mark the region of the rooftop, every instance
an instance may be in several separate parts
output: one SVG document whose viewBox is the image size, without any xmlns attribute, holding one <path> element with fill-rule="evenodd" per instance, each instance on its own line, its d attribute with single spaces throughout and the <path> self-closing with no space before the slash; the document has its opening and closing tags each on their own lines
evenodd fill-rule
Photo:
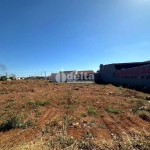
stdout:
<svg viewBox="0 0 150 150">
<path fill-rule="evenodd" d="M 136 67 L 139 67 L 145 65 L 149 65 L 150 64 L 150 60 L 142 62 L 135 62 L 121 63 L 116 63 L 108 64 L 105 66 L 109 65 L 113 65 L 112 64 L 116 66 L 114 67 L 118 70 L 121 70 L 122 68 L 125 69 Z"/>
<path fill-rule="evenodd" d="M 82 71 L 77 71 L 77 74 L 86 73 L 90 74 L 95 73 L 93 70 L 84 70 Z"/>
</svg>

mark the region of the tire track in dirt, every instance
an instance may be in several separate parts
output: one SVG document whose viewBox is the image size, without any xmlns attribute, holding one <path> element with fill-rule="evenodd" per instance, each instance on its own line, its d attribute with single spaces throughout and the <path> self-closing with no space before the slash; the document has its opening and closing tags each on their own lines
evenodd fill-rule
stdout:
<svg viewBox="0 0 150 150">
<path fill-rule="evenodd" d="M 46 108 L 46 109 L 43 114 L 40 118 L 38 122 L 39 126 L 38 124 L 39 128 L 43 128 L 44 127 L 46 123 L 50 123 L 51 120 L 58 115 L 58 110 L 55 108 Z"/>
<path fill-rule="evenodd" d="M 133 115 L 131 118 L 127 116 L 123 116 L 118 118 L 119 119 L 111 118 L 111 115 L 110 117 L 108 113 L 108 116 L 101 119 L 102 121 L 105 125 L 109 134 L 111 135 L 112 134 L 116 134 L 120 137 L 122 137 L 122 134 L 125 133 L 129 133 L 131 129 L 136 129 L 134 130 L 140 131 L 144 128 L 145 130 L 150 131 L 149 126 L 150 126 L 148 122 L 146 122 L 143 120 L 142 120 L 139 118 Z"/>
<path fill-rule="evenodd" d="M 4 146 L 7 141 L 7 146 L 9 147 L 13 147 L 13 145 L 15 145 L 21 142 L 26 142 L 24 141 L 28 142 L 26 141 L 32 141 L 37 134 L 37 130 L 33 130 L 31 129 L 30 131 L 24 132 L 22 135 L 22 131 L 20 129 L 16 129 L 16 130 L 9 131 L 4 135 L 3 133 L 1 136 L 2 139 L 0 141 L 0 148 L 3 147 L 3 144 Z M 9 149 L 8 147 L 7 149 Z M 13 133 L 15 134 L 12 134 Z"/>
<path fill-rule="evenodd" d="M 140 118 L 136 117 L 132 116 L 134 117 L 123 117 L 121 118 L 121 122 L 123 122 L 122 125 L 125 129 L 130 130 L 132 128 L 133 128 L 140 131 L 140 130 L 144 128 L 145 130 L 150 131 L 150 127 L 149 129 L 150 125 L 149 123 L 145 121 Z"/>
<path fill-rule="evenodd" d="M 72 137 L 77 140 L 79 140 L 83 137 L 84 133 L 82 129 L 78 128 L 70 127 L 67 131 L 67 136 Z"/>
<path fill-rule="evenodd" d="M 121 118 L 114 119 L 116 118 L 112 118 L 108 113 L 107 115 L 109 116 L 102 118 L 102 120 L 106 127 L 108 132 L 110 135 L 111 136 L 114 134 L 119 135 L 117 136 L 122 137 L 122 133 L 124 132 L 128 132 L 130 128 L 131 130 L 131 128 L 127 126 L 129 125 L 124 124 L 126 125 L 122 125 L 125 123 L 119 119 Z"/>
<path fill-rule="evenodd" d="M 106 120 L 105 117 L 103 118 L 99 118 L 98 120 L 100 121 L 98 121 L 100 126 L 101 127 L 92 129 L 92 134 L 96 136 L 96 138 L 100 140 L 101 141 L 107 141 L 112 142 L 111 133 L 112 126 L 116 123 L 109 117 L 108 116 Z"/>
<path fill-rule="evenodd" d="M 108 133 L 111 134 L 114 128 L 117 128 L 115 127 L 116 121 L 114 120 L 108 115 L 107 117 L 102 118 L 102 121 L 106 127 Z"/>
<path fill-rule="evenodd" d="M 105 133 L 109 134 L 109 136 L 107 136 L 107 141 L 109 140 L 110 143 L 112 143 L 117 140 L 121 140 L 121 142 L 124 138 L 123 136 L 125 135 L 122 133 L 128 133 L 129 130 L 126 128 L 124 128 L 123 124 L 119 119 L 115 119 L 113 118 L 112 120 L 111 116 L 108 115 L 106 118 L 102 118 L 102 120 L 105 125 L 107 130 L 105 130 Z"/>
</svg>

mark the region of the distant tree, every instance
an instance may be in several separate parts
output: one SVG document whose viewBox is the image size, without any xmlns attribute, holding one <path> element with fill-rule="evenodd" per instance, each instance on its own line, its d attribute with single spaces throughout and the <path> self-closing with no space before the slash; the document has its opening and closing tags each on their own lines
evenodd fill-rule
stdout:
<svg viewBox="0 0 150 150">
<path fill-rule="evenodd" d="M 15 80 L 16 76 L 15 74 L 11 74 L 9 77 L 9 79 L 13 80 L 14 78 Z"/>
<path fill-rule="evenodd" d="M 14 78 L 13 77 L 9 77 L 9 79 L 13 80 Z"/>
<path fill-rule="evenodd" d="M 6 81 L 7 79 L 7 77 L 5 76 L 1 76 L 0 79 L 0 81 Z"/>
</svg>

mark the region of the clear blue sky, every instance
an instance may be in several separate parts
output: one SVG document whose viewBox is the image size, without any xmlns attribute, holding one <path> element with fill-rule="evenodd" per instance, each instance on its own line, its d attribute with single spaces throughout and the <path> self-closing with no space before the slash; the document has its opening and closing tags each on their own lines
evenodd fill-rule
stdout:
<svg viewBox="0 0 150 150">
<path fill-rule="evenodd" d="M 14 73 L 18 76 L 37 75 L 41 73 L 41 71 L 46 71 L 48 75 L 53 72 L 58 72 L 62 67 L 66 70 L 98 70 L 100 63 L 105 64 L 121 62 L 143 61 L 150 60 L 150 0 L 0 0 L 0 64 L 5 64 L 7 70 L 0 69 L 1 76 L 5 72 Z"/>
</svg>

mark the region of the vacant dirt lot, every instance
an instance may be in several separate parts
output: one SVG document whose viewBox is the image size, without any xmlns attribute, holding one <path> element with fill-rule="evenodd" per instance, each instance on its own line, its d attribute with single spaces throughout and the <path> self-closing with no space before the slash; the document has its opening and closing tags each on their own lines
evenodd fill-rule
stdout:
<svg viewBox="0 0 150 150">
<path fill-rule="evenodd" d="M 39 81 L 24 80 L 20 81 L 14 81 L 0 82 L 0 150 L 11 149 L 40 149 L 91 149 L 115 149 L 133 149 L 150 150 L 150 101 L 144 99 L 148 94 L 121 87 L 116 87 L 112 85 L 106 85 L 73 83 L 75 84 L 67 83 L 50 83 L 47 81 Z"/>
</svg>

